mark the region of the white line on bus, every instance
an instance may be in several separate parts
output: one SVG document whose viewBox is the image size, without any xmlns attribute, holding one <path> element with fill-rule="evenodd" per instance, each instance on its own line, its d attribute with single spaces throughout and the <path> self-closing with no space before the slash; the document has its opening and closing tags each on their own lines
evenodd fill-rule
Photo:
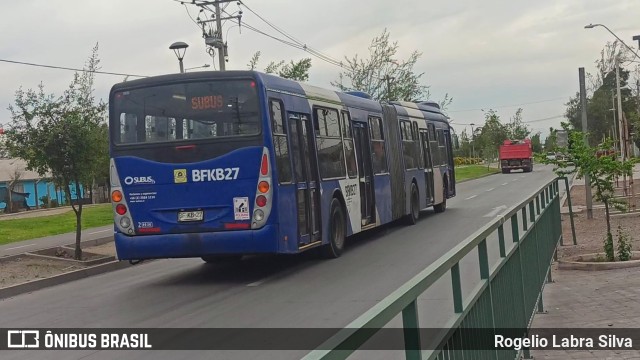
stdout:
<svg viewBox="0 0 640 360">
<path fill-rule="evenodd" d="M 465 199 L 466 200 L 472 199 L 478 196 L 476 195 L 472 195 L 474 196 L 471 196 Z"/>
</svg>

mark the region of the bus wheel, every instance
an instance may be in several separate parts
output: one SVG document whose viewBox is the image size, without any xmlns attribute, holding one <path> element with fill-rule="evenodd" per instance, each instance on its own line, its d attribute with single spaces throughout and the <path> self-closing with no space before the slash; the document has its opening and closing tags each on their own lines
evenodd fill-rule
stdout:
<svg viewBox="0 0 640 360">
<path fill-rule="evenodd" d="M 445 185 L 443 187 L 443 199 L 442 203 L 434 205 L 434 211 L 437 213 L 441 213 L 445 211 L 446 210 L 447 198 L 447 186 L 445 181 Z"/>
<path fill-rule="evenodd" d="M 322 255 L 326 258 L 338 258 L 342 253 L 345 241 L 346 228 L 344 212 L 340 203 L 335 197 L 331 204 L 329 230 L 330 238 L 330 242 L 322 247 Z"/>
<path fill-rule="evenodd" d="M 202 260 L 209 264 L 227 264 L 239 262 L 242 258 L 242 255 L 238 255 L 232 254 L 234 255 L 214 255 L 204 256 L 203 255 Z"/>
<path fill-rule="evenodd" d="M 419 195 L 418 190 L 414 182 L 411 186 L 410 199 L 410 214 L 406 218 L 407 224 L 411 225 L 415 225 L 419 218 L 420 205 L 419 204 Z"/>
</svg>

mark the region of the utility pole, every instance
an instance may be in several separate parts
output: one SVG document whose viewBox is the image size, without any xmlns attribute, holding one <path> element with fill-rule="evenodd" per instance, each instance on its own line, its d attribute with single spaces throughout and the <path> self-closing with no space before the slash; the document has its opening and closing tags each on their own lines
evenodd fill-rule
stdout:
<svg viewBox="0 0 640 360">
<path fill-rule="evenodd" d="M 218 52 L 219 71 L 226 71 L 226 63 L 228 60 L 228 47 L 223 38 L 222 20 L 237 19 L 239 26 L 242 18 L 242 11 L 238 11 L 238 15 L 225 17 L 222 17 L 222 13 L 221 4 L 232 2 L 238 0 L 216 0 L 214 1 L 205 1 L 199 2 L 193 1 L 192 3 L 201 8 L 201 13 L 205 10 L 213 13 L 210 20 L 201 20 L 198 16 L 198 24 L 202 26 L 203 36 L 206 45 L 210 47 L 209 50 Z M 215 31 L 210 30 L 206 32 L 205 28 L 205 24 L 215 22 Z M 214 6 L 214 11 L 209 8 L 210 4 Z"/>
<path fill-rule="evenodd" d="M 617 97 L 618 117 L 620 133 L 621 148 L 621 160 L 625 161 L 627 157 L 627 139 L 628 137 L 626 124 L 625 117 L 622 110 L 622 104 L 620 84 L 619 65 L 619 59 L 620 58 L 616 57 L 616 91 Z M 626 174 L 623 174 L 623 195 L 627 197 L 628 193 Z"/>
<path fill-rule="evenodd" d="M 579 67 L 579 72 L 580 96 L 582 115 L 582 122 L 583 140 L 586 146 L 589 146 L 587 136 L 587 107 L 586 96 L 585 75 L 585 71 L 583 67 Z M 589 175 L 585 174 L 584 178 L 585 182 L 585 190 L 587 210 L 587 218 L 592 219 L 593 217 L 591 188 Z"/>
<path fill-rule="evenodd" d="M 387 97 L 387 102 L 390 102 L 391 100 L 391 81 L 394 81 L 395 79 L 395 78 L 390 76 L 387 74 L 381 79 L 386 81 Z"/>
</svg>

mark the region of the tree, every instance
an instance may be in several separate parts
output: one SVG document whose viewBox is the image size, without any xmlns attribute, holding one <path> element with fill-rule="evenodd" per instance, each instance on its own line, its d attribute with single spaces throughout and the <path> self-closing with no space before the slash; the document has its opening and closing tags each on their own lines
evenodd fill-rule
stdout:
<svg viewBox="0 0 640 360">
<path fill-rule="evenodd" d="M 522 140 L 526 138 L 531 134 L 531 130 L 529 128 L 522 120 L 522 113 L 523 109 L 519 108 L 511 119 L 511 121 L 504 126 L 506 130 L 508 139 L 515 140 Z"/>
<path fill-rule="evenodd" d="M 421 79 L 424 73 L 415 73 L 414 68 L 422 53 L 414 50 L 406 60 L 395 60 L 399 50 L 398 42 L 390 42 L 390 34 L 385 28 L 381 35 L 374 38 L 370 44 L 368 57 L 360 57 L 356 54 L 351 58 L 345 57 L 345 71 L 341 72 L 337 81 L 330 82 L 341 91 L 362 91 L 368 93 L 374 99 L 379 101 L 384 100 L 418 101 L 428 99 L 430 95 L 428 86 L 421 84 Z M 444 110 L 453 100 L 447 93 L 440 104 Z"/>
<path fill-rule="evenodd" d="M 308 81 L 309 77 L 309 71 L 312 65 L 310 58 L 305 58 L 298 61 L 291 61 L 286 65 L 284 60 L 277 62 L 270 62 L 264 70 L 267 73 L 273 73 L 277 74 L 281 77 L 301 82 Z M 247 66 L 251 70 L 256 70 L 261 54 L 258 50 L 252 57 L 252 58 Z"/>
<path fill-rule="evenodd" d="M 545 140 L 544 150 L 547 152 L 553 152 L 556 150 L 557 146 L 557 130 L 556 130 L 552 127 L 549 128 L 550 133 L 549 134 Z"/>
<path fill-rule="evenodd" d="M 20 89 L 16 91 L 15 105 L 9 107 L 12 117 L 11 127 L 6 133 L 8 150 L 11 156 L 25 159 L 28 170 L 36 170 L 42 177 L 49 171 L 54 182 L 63 188 L 67 197 L 71 198 L 72 190 L 81 197 L 81 184 L 91 183 L 96 174 L 96 163 L 104 160 L 104 148 L 99 140 L 105 116 L 105 104 L 101 101 L 96 103 L 93 93 L 95 71 L 99 69 L 98 48 L 97 43 L 81 74 L 75 73 L 71 83 L 61 97 L 45 93 L 43 84 L 40 84 L 37 91 Z M 75 258 L 79 260 L 83 256 L 80 244 L 81 238 L 82 202 L 78 200 L 78 204 L 71 204 L 76 217 L 76 233 Z"/>
<path fill-rule="evenodd" d="M 569 138 L 572 144 L 572 148 L 560 148 L 559 150 L 568 156 L 573 163 L 573 167 L 569 167 L 568 163 L 557 159 L 553 160 L 542 158 L 543 163 L 552 164 L 556 166 L 554 170 L 558 176 L 565 176 L 575 172 L 578 179 L 588 175 L 595 192 L 593 196 L 595 200 L 600 201 L 604 204 L 606 221 L 606 235 L 604 248 L 607 261 L 614 261 L 614 249 L 610 218 L 610 207 L 625 210 L 623 203 L 615 198 L 614 179 L 623 175 L 631 175 L 636 159 L 617 161 L 614 156 L 601 155 L 607 153 L 612 147 L 612 140 L 608 138 L 593 148 L 583 141 L 584 134 L 579 131 L 573 131 L 565 126 L 565 130 L 569 131 Z"/>
<path fill-rule="evenodd" d="M 482 157 L 485 158 L 496 153 L 499 147 L 508 137 L 508 129 L 500 121 L 500 117 L 495 110 L 490 109 L 485 112 L 485 122 L 480 131 L 480 135 L 476 137 L 475 149 L 482 149 Z M 485 154 L 485 152 L 489 152 L 489 154 Z"/>
<path fill-rule="evenodd" d="M 532 149 L 534 153 L 542 153 L 543 149 L 541 141 L 541 136 L 540 132 L 537 132 L 536 134 L 531 137 L 531 139 Z"/>
</svg>

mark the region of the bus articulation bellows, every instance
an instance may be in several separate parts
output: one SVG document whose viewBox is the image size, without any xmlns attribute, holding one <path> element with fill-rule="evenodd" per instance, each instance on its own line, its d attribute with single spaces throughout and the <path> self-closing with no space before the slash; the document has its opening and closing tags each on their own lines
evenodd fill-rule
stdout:
<svg viewBox="0 0 640 360">
<path fill-rule="evenodd" d="M 118 258 L 122 260 L 139 260 L 157 258 L 200 257 L 207 261 L 247 254 L 276 253 L 292 254 L 320 246 L 327 257 L 338 257 L 343 252 L 345 237 L 403 218 L 412 225 L 418 220 L 420 210 L 430 207 L 443 213 L 448 198 L 455 196 L 455 178 L 452 153 L 451 129 L 445 115 L 433 104 L 402 102 L 382 103 L 360 96 L 328 90 L 254 71 L 227 71 L 178 74 L 153 77 L 117 84 L 111 90 L 109 102 L 110 139 L 110 182 L 115 224 L 115 240 Z"/>
</svg>

